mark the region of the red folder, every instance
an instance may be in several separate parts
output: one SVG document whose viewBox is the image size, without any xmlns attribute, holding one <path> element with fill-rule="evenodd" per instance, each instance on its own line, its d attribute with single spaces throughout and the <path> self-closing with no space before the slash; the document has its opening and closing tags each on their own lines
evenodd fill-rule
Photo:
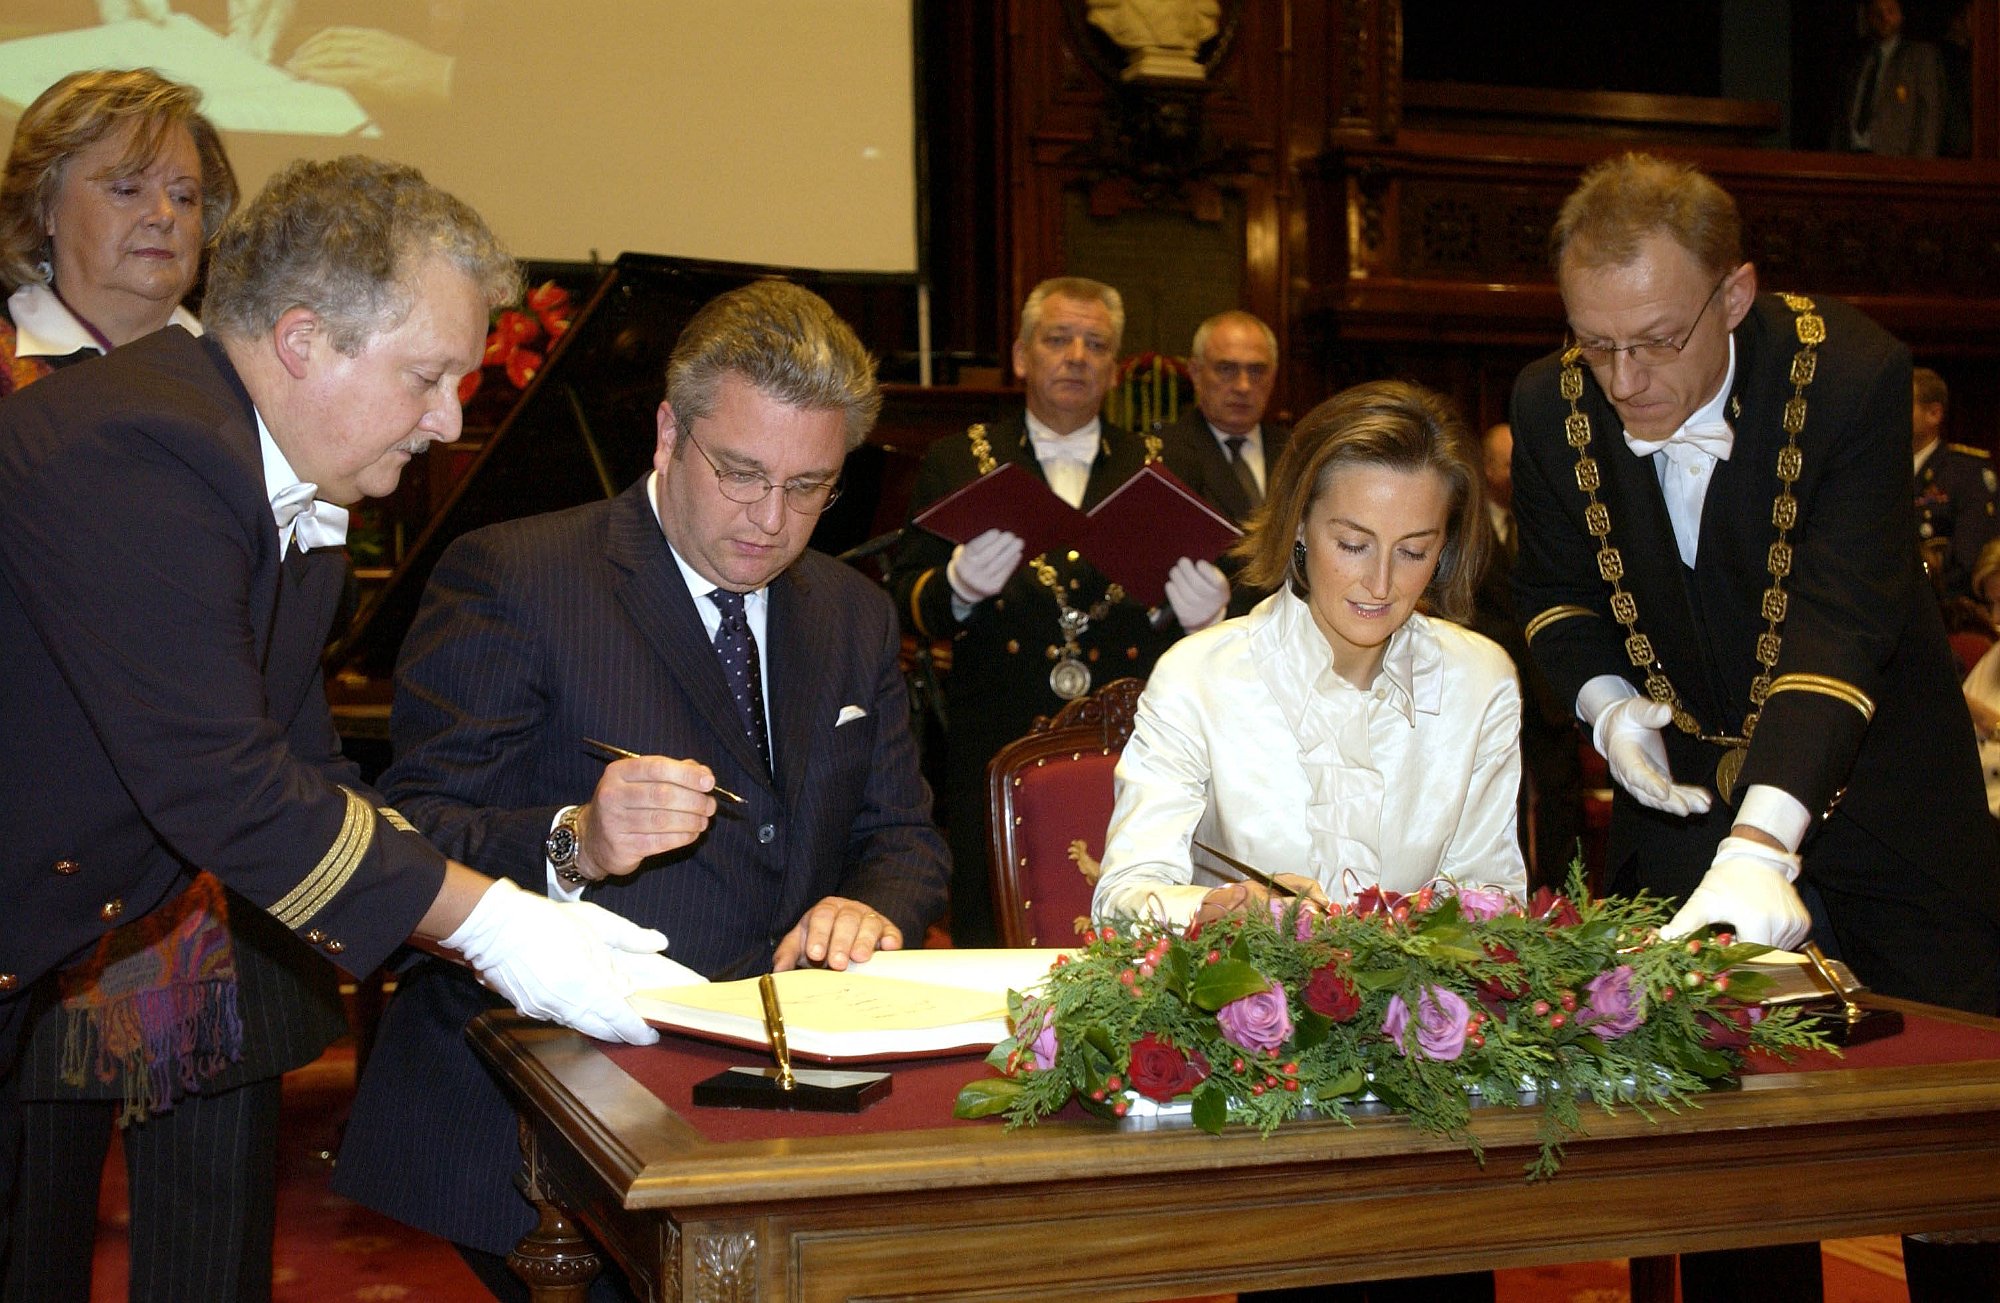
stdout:
<svg viewBox="0 0 2000 1303">
<path fill-rule="evenodd" d="M 912 523 L 961 544 L 992 528 L 1007 529 L 1023 538 L 1027 557 L 1059 547 L 1073 548 L 1145 606 L 1158 606 L 1164 598 L 1164 583 L 1174 564 L 1183 556 L 1214 561 L 1241 533 L 1159 462 L 1151 462 L 1110 493 L 1087 514 L 1070 507 L 1049 489 L 1047 483 L 1018 463 L 1008 463 L 984 475 L 920 513 Z"/>
<path fill-rule="evenodd" d="M 990 529 L 1004 529 L 1023 538 L 1026 556 L 1031 557 L 1057 547 L 1078 547 L 1089 526 L 1085 515 L 1059 498 L 1039 476 L 1014 461 L 1000 466 L 945 497 L 914 518 L 913 523 L 956 543 L 965 543 Z"/>
<path fill-rule="evenodd" d="M 1159 462 L 1150 462 L 1097 504 L 1089 514 L 1089 530 L 1077 549 L 1106 575 L 1120 583 L 1131 597 L 1147 607 L 1158 606 L 1164 599 L 1164 584 L 1174 564 L 1183 557 L 1214 561 L 1242 533 L 1232 521 L 1217 512 Z"/>
</svg>

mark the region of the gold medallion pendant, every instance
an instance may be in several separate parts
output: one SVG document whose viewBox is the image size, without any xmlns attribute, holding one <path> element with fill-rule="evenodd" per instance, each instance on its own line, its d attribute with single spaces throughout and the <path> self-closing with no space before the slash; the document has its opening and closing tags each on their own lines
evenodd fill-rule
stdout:
<svg viewBox="0 0 2000 1303">
<path fill-rule="evenodd" d="M 1081 661 L 1065 655 L 1054 664 L 1049 675 L 1049 683 L 1052 691 L 1059 697 L 1067 701 L 1073 701 L 1086 695 L 1090 691 L 1092 676 L 1087 665 Z"/>
<path fill-rule="evenodd" d="M 1725 804 L 1735 805 L 1735 790 L 1748 750 L 1747 745 L 1726 747 L 1718 763 L 1715 778 L 1717 793 Z"/>
</svg>

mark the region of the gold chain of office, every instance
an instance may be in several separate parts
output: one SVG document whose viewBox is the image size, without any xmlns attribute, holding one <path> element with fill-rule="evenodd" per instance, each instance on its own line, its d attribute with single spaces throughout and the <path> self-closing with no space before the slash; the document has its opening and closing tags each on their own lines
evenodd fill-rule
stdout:
<svg viewBox="0 0 2000 1303">
<path fill-rule="evenodd" d="M 1798 440 L 1806 422 L 1806 390 L 1816 376 L 1817 348 L 1826 338 L 1825 324 L 1809 297 L 1782 293 L 1778 297 L 1795 313 L 1794 325 L 1800 347 L 1791 361 L 1790 378 L 1795 390 L 1783 408 L 1782 425 L 1788 440 L 1775 461 L 1779 489 L 1773 503 L 1772 522 L 1777 533 L 1767 552 L 1766 565 L 1772 581 L 1761 597 L 1760 612 L 1768 623 L 1756 642 L 1755 657 L 1761 668 L 1750 685 L 1750 706 L 1737 736 L 1705 734 L 1676 691 L 1659 662 L 1650 639 L 1639 630 L 1636 598 L 1622 586 L 1625 571 L 1620 550 L 1610 542 L 1610 509 L 1598 499 L 1601 471 L 1589 451 L 1593 436 L 1590 419 L 1578 406 L 1583 392 L 1580 347 L 1573 345 L 1561 357 L 1560 391 L 1571 407 L 1564 427 L 1568 444 L 1578 451 L 1574 478 L 1587 499 L 1585 526 L 1598 543 L 1597 562 L 1600 575 L 1612 588 L 1610 611 L 1625 630 L 1624 648 L 1631 663 L 1645 673 L 1645 688 L 1651 699 L 1670 705 L 1674 725 L 1685 734 L 1726 749 L 1717 767 L 1716 784 L 1722 798 L 1729 802 L 1772 683 L 1772 672 L 1778 661 L 1788 600 L 1783 584 L 1791 572 L 1794 552 L 1788 537 L 1798 518 L 1798 504 L 1792 490 L 1804 463 Z"/>
<path fill-rule="evenodd" d="M 1027 562 L 1039 582 L 1050 592 L 1058 608 L 1058 626 L 1063 645 L 1050 644 L 1045 651 L 1053 663 L 1049 677 L 1051 690 L 1064 700 L 1076 700 L 1089 692 L 1093 680 L 1088 664 L 1083 658 L 1080 639 L 1092 622 L 1103 621 L 1126 595 L 1120 584 L 1109 583 L 1101 599 L 1084 611 L 1072 606 L 1056 569 L 1042 552 Z M 968 440 L 981 476 L 998 468 L 984 424 L 974 424 L 967 429 Z M 1154 434 L 1145 436 L 1146 463 L 1158 460 L 1163 442 Z"/>
</svg>

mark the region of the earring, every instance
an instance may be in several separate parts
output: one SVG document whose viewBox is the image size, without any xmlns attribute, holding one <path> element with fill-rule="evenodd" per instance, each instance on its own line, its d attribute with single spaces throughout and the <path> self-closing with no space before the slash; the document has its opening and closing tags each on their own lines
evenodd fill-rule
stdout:
<svg viewBox="0 0 2000 1303">
<path fill-rule="evenodd" d="M 1294 564 L 1302 573 L 1307 565 L 1308 556 L 1307 550 L 1302 541 L 1295 541 L 1292 556 Z"/>
</svg>

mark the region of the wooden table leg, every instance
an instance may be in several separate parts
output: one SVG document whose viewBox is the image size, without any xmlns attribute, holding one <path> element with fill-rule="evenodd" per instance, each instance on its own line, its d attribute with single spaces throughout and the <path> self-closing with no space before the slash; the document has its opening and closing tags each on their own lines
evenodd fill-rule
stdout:
<svg viewBox="0 0 2000 1303">
<path fill-rule="evenodd" d="M 1677 1258 L 1672 1255 L 1634 1257 L 1629 1260 L 1630 1296 L 1633 1303 L 1674 1303 L 1676 1288 Z"/>
<path fill-rule="evenodd" d="M 539 1223 L 508 1256 L 509 1268 L 528 1286 L 533 1303 L 585 1303 L 593 1280 L 601 1273 L 602 1262 L 566 1212 L 547 1199 L 537 1198 L 534 1202 L 539 1214 Z"/>
<path fill-rule="evenodd" d="M 518 1131 L 525 1165 L 517 1180 L 522 1191 L 538 1211 L 538 1224 L 507 1257 L 509 1267 L 528 1287 L 532 1303 L 585 1303 L 592 1283 L 604 1266 L 593 1245 L 587 1240 L 568 1211 L 553 1200 L 540 1175 L 537 1149 L 531 1129 L 523 1118 Z"/>
</svg>

